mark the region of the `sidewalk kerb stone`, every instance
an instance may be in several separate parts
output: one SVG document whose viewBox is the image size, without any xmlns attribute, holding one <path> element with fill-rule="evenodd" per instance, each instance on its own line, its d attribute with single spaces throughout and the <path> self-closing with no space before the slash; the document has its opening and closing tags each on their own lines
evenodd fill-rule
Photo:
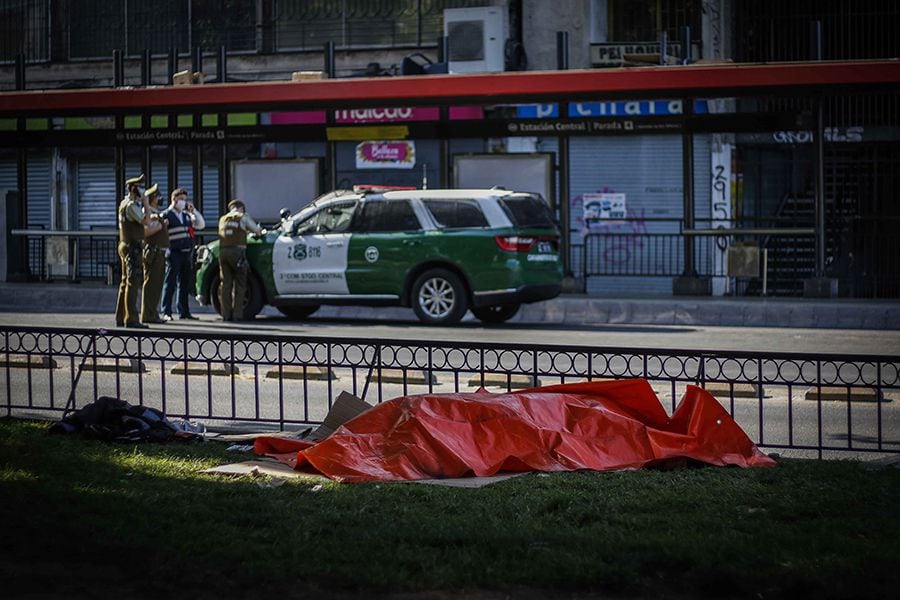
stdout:
<svg viewBox="0 0 900 600">
<path fill-rule="evenodd" d="M 867 387 L 855 388 L 853 387 L 849 388 L 842 386 L 822 386 L 821 388 L 817 387 L 812 387 L 807 390 L 804 395 L 804 399 L 810 401 L 832 401 L 845 402 L 849 401 L 856 402 L 891 402 L 891 398 L 886 398 L 874 388 Z"/>
<path fill-rule="evenodd" d="M 276 379 L 280 378 L 284 379 L 301 380 L 336 380 L 338 378 L 332 369 L 320 367 L 315 365 L 282 365 L 281 370 L 277 367 L 268 370 L 264 377 L 268 379 Z"/>
<path fill-rule="evenodd" d="M 46 369 L 54 369 L 59 368 L 56 360 L 48 356 L 33 355 L 25 354 L 5 354 L 0 354 L 0 367 L 21 368 Z"/>
<path fill-rule="evenodd" d="M 486 372 L 482 381 L 482 377 L 480 373 L 474 374 L 467 382 L 469 387 L 501 387 L 506 388 L 508 384 L 510 389 L 524 389 L 541 386 L 540 379 L 535 376 L 520 374 L 510 374 L 495 372 Z"/>
<path fill-rule="evenodd" d="M 727 382 L 706 382 L 704 388 L 707 392 L 716 397 L 753 398 L 758 398 L 762 392 L 757 383 L 736 383 L 732 384 Z"/>
<path fill-rule="evenodd" d="M 393 383 L 405 383 L 409 385 L 429 385 L 429 379 L 425 371 L 408 369 L 374 369 L 368 378 L 370 382 Z M 438 384 L 437 376 L 432 372 L 430 374 L 430 384 Z"/>
<path fill-rule="evenodd" d="M 228 363 L 187 362 L 187 366 L 182 362 L 178 362 L 169 372 L 174 375 L 203 375 L 226 376 L 239 374 L 239 369 L 236 364 Z"/>
</svg>

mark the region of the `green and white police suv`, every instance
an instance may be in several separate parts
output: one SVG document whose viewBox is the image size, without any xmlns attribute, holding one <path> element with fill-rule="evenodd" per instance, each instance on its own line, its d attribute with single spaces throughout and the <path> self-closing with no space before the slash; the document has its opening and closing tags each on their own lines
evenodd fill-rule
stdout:
<svg viewBox="0 0 900 600">
<path fill-rule="evenodd" d="M 244 318 L 252 318 L 268 303 L 290 318 L 303 319 L 323 305 L 411 306 L 420 320 L 430 324 L 456 324 L 469 308 L 480 321 L 503 322 L 515 315 L 521 304 L 554 298 L 560 293 L 563 273 L 559 253 L 559 231 L 549 207 L 539 195 L 498 189 L 468 190 L 425 190 L 359 186 L 350 191 L 331 191 L 282 221 L 276 229 L 248 240 L 247 255 L 251 270 Z M 218 241 L 199 247 L 196 291 L 198 302 L 219 308 Z"/>
</svg>

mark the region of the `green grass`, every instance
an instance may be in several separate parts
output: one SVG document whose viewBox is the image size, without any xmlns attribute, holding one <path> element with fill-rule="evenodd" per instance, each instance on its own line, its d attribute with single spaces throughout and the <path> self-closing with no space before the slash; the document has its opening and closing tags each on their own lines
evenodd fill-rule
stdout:
<svg viewBox="0 0 900 600">
<path fill-rule="evenodd" d="M 900 590 L 900 469 L 866 470 L 858 462 L 782 460 L 774 469 L 691 468 L 682 470 L 529 475 L 476 490 L 405 484 L 339 484 L 307 479 L 292 480 L 278 487 L 260 486 L 266 480 L 202 475 L 201 469 L 248 458 L 214 442 L 133 445 L 109 444 L 72 436 L 49 436 L 46 423 L 0 419 L 0 589 L 4 597 L 128 598 L 133 597 L 355 597 L 399 593 L 402 598 L 445 598 L 448 592 L 463 592 L 470 598 L 614 597 L 885 598 Z"/>
</svg>

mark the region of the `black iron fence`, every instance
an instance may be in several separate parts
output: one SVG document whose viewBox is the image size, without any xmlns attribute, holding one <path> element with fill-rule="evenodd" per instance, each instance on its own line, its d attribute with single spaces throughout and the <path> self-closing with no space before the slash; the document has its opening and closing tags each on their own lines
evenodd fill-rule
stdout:
<svg viewBox="0 0 900 600">
<path fill-rule="evenodd" d="M 337 395 L 344 390 L 375 404 L 399 395 L 472 391 L 482 386 L 494 391 L 588 380 L 646 378 L 667 408 L 673 412 L 687 385 L 701 385 L 716 397 L 756 443 L 765 448 L 797 451 L 799 455 L 899 453 L 900 445 L 900 356 L 737 352 L 511 344 L 322 338 L 278 335 L 165 332 L 132 332 L 0 326 L 0 415 L 53 418 L 105 395 L 160 409 L 167 414 L 228 428 L 273 426 L 291 428 L 321 422 Z"/>
<path fill-rule="evenodd" d="M 211 48 L 226 47 L 231 53 L 261 53 L 302 50 L 321 51 L 325 42 L 333 42 L 338 48 L 384 48 L 434 46 L 443 32 L 443 9 L 486 5 L 482 0 L 368 0 L 364 1 L 326 0 L 311 2 L 304 0 L 142 0 L 77 0 L 60 10 L 49 0 L 0 0 L 0 62 L 11 61 L 21 54 L 30 62 L 107 58 L 117 49 L 136 58 L 146 49 L 159 56 L 174 48 L 186 55 L 192 47 Z"/>
<path fill-rule="evenodd" d="M 32 279 L 40 281 L 68 279 L 74 281 L 83 280 L 106 281 L 110 283 L 118 283 L 118 274 L 112 273 L 118 268 L 119 260 L 117 252 L 118 242 L 118 233 L 112 230 L 58 231 L 38 229 L 13 230 L 13 234 L 25 239 L 28 271 Z M 202 243 L 217 234 L 197 234 L 196 243 Z"/>
</svg>

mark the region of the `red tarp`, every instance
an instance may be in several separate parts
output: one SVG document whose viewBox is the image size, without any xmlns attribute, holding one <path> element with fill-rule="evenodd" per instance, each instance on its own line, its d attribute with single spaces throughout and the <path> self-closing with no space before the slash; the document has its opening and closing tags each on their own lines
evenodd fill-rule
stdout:
<svg viewBox="0 0 900 600">
<path fill-rule="evenodd" d="M 687 458 L 717 466 L 734 465 L 743 467 L 776 465 L 774 461 L 760 451 L 714 397 L 700 387 L 691 386 L 670 419 L 646 379 L 636 379 L 559 385 L 497 394 L 481 390 L 473 393 L 431 394 L 401 397 L 380 404 L 346 422 L 331 435 L 318 443 L 273 437 L 257 438 L 255 452 L 275 456 L 299 470 L 313 470 L 337 481 L 354 482 L 490 476 L 499 472 L 633 469 L 659 465 L 669 460 Z"/>
</svg>

